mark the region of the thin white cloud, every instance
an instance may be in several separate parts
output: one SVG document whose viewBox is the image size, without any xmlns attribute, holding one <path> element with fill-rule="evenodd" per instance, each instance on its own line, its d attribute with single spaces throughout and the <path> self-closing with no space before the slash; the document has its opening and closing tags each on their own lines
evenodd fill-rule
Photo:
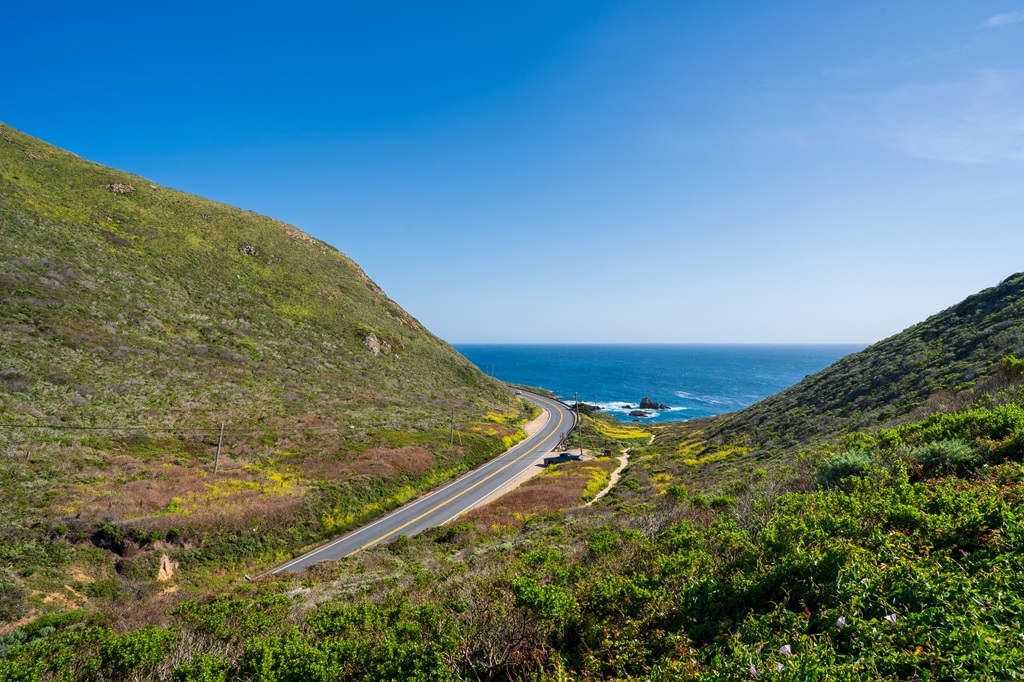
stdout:
<svg viewBox="0 0 1024 682">
<path fill-rule="evenodd" d="M 749 121 L 745 129 L 731 133 L 731 140 L 749 144 L 768 144 L 808 148 L 814 146 L 841 146 L 866 143 L 886 147 L 912 157 L 968 165 L 1024 161 L 1024 72 L 991 70 L 974 73 L 963 79 L 924 85 L 908 85 L 877 93 L 823 97 L 790 98 L 788 111 L 776 112 L 775 120 L 785 116 L 787 122 L 780 126 L 765 122 L 761 125 Z"/>
<path fill-rule="evenodd" d="M 906 87 L 889 94 L 879 103 L 877 136 L 896 149 L 920 158 L 967 164 L 989 163 L 1024 159 L 1024 74 L 1012 72 L 986 71 L 966 80 L 927 86 Z"/>
<path fill-rule="evenodd" d="M 1024 11 L 1018 11 L 1014 12 L 1011 12 L 999 14 L 989 18 L 985 23 L 986 26 L 993 27 L 999 27 L 1024 22 Z"/>
</svg>

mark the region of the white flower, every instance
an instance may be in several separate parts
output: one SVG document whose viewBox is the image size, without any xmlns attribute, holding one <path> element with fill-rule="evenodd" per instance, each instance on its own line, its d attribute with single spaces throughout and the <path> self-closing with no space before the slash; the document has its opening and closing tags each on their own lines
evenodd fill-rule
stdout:
<svg viewBox="0 0 1024 682">
<path fill-rule="evenodd" d="M 789 644 L 785 644 L 779 649 L 779 653 L 780 653 L 787 657 L 792 656 L 791 646 Z"/>
<path fill-rule="evenodd" d="M 748 670 L 749 674 L 756 678 L 760 676 L 761 672 L 752 665 L 748 668 Z"/>
<path fill-rule="evenodd" d="M 891 623 L 895 624 L 898 618 L 897 614 L 893 613 L 892 613 L 885 616 L 884 619 Z"/>
<path fill-rule="evenodd" d="M 777 663 L 776 668 L 777 673 L 783 671 L 785 667 L 782 663 Z"/>
<path fill-rule="evenodd" d="M 862 578 L 859 582 L 862 584 L 866 585 L 868 582 L 868 578 L 864 577 L 866 578 Z"/>
<path fill-rule="evenodd" d="M 841 628 L 847 625 L 847 621 L 846 621 L 845 617 L 841 616 L 836 620 L 836 626 L 837 628 Z"/>
</svg>

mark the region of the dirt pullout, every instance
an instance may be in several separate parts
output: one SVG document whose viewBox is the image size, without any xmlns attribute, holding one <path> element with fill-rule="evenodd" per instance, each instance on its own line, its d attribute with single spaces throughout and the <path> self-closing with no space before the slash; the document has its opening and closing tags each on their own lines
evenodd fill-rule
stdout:
<svg viewBox="0 0 1024 682">
<path fill-rule="evenodd" d="M 542 459 L 548 453 L 538 453 L 533 464 L 518 476 L 508 482 L 489 496 L 465 511 L 469 511 L 487 504 L 517 488 L 524 482 L 539 473 L 543 470 Z M 545 411 L 537 418 L 527 423 L 523 428 L 529 438 L 535 435 L 547 424 L 550 413 Z"/>
<path fill-rule="evenodd" d="M 537 434 L 541 429 L 547 423 L 550 413 L 546 412 L 542 412 L 540 416 L 526 424 L 523 428 L 527 435 L 527 437 L 531 437 Z"/>
</svg>

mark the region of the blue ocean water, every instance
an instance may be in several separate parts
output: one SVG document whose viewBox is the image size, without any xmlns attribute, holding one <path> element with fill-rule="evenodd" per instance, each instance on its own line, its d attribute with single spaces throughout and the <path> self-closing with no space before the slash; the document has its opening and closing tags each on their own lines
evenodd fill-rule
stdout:
<svg viewBox="0 0 1024 682">
<path fill-rule="evenodd" d="M 607 413 L 623 421 L 632 421 L 627 412 L 637 409 L 643 396 L 667 405 L 670 409 L 654 411 L 644 422 L 687 420 L 738 410 L 784 389 L 851 353 L 863 349 L 862 345 L 455 345 L 456 349 L 485 372 L 504 381 L 545 388 L 569 403 L 577 392 L 582 402 L 599 405 Z"/>
</svg>

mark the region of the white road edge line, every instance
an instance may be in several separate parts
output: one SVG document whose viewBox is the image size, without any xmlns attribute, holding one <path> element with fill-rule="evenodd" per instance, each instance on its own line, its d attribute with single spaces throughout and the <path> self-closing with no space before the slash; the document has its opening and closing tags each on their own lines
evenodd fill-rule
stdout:
<svg viewBox="0 0 1024 682">
<path fill-rule="evenodd" d="M 517 445 L 478 468 L 465 474 L 457 479 L 438 489 L 406 505 L 401 506 L 379 519 L 338 538 L 310 552 L 295 558 L 284 564 L 262 575 L 272 575 L 287 570 L 294 565 L 307 560 L 314 556 L 356 536 L 388 520 L 393 516 L 406 512 L 420 504 L 458 484 L 463 483 L 466 478 L 486 471 L 504 459 L 509 458 L 519 449 L 526 449 L 527 443 L 523 442 Z M 558 409 L 544 403 L 543 398 L 540 402 L 542 409 L 549 411 L 549 419 L 553 410 Z M 542 445 L 555 434 L 551 433 L 539 442 L 535 448 Z M 446 521 L 442 525 L 459 516 L 473 506 L 471 506 Z"/>
</svg>

